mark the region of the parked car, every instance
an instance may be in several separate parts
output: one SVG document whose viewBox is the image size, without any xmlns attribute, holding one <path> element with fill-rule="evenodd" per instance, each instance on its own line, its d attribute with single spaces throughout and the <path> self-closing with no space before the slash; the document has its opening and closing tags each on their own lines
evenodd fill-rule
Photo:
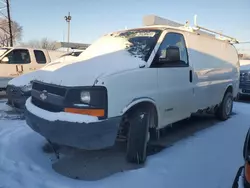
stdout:
<svg viewBox="0 0 250 188">
<path fill-rule="evenodd" d="M 250 60 L 245 59 L 241 59 L 240 62 L 240 82 L 238 99 L 240 99 L 245 96 L 250 96 Z"/>
<path fill-rule="evenodd" d="M 74 63 L 67 66 L 52 66 L 45 68 L 46 76 L 33 82 L 31 96 L 27 101 L 25 115 L 27 123 L 31 128 L 53 143 L 89 150 L 95 150 L 113 146 L 117 139 L 127 142 L 126 158 L 131 163 L 144 163 L 146 159 L 146 150 L 148 141 L 154 137 L 158 138 L 160 130 L 176 122 L 187 118 L 199 111 L 211 111 L 221 120 L 227 120 L 231 115 L 233 104 L 233 98 L 237 96 L 239 85 L 239 64 L 237 52 L 234 46 L 228 41 L 211 36 L 186 26 L 180 27 L 175 27 L 167 25 L 155 25 L 115 32 L 105 35 L 91 45 L 84 53 L 82 62 Z"/>
<path fill-rule="evenodd" d="M 63 63 L 66 65 L 81 59 L 81 55 L 84 50 L 74 50 L 74 51 L 67 53 L 63 55 L 58 59 L 57 59 L 53 62 L 49 63 L 39 70 L 25 74 L 24 74 L 9 81 L 6 91 L 7 97 L 8 99 L 7 104 L 12 107 L 21 112 L 23 112 L 26 100 L 30 97 L 31 93 L 32 83 L 33 80 L 38 79 L 42 76 L 43 72 L 42 70 L 48 66 L 50 66 L 54 64 Z"/>
<path fill-rule="evenodd" d="M 66 52 L 58 51 L 53 51 L 49 50 L 39 49 L 20 47 L 2 47 L 4 48 L 0 48 L 0 90 L 6 90 L 7 85 L 10 80 L 23 74 L 28 73 L 41 68 L 47 63 L 48 63 L 58 58 Z"/>
<path fill-rule="evenodd" d="M 250 188 L 250 129 L 249 129 L 246 135 L 243 147 L 243 158 L 245 162 L 243 166 L 241 166 L 238 170 L 235 178 L 233 184 L 232 188 Z"/>
</svg>

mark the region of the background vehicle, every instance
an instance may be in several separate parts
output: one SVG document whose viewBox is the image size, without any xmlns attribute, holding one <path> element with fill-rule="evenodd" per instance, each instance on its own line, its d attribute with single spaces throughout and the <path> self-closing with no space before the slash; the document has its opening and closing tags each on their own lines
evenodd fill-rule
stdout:
<svg viewBox="0 0 250 188">
<path fill-rule="evenodd" d="M 230 37 L 218 38 L 201 30 L 208 30 L 199 26 L 195 28 L 187 26 L 169 26 L 170 22 L 164 23 L 156 17 L 150 26 L 115 32 L 103 36 L 89 47 L 84 53 L 84 61 L 61 67 L 56 65 L 45 68 L 48 74 L 40 80 L 33 82 L 32 94 L 26 103 L 26 122 L 35 131 L 54 143 L 91 150 L 113 146 L 117 137 L 127 142 L 127 150 L 126 157 L 129 162 L 144 163 L 146 159 L 146 150 L 148 141 L 154 137 L 158 138 L 160 130 L 174 123 L 189 117 L 194 113 L 202 111 L 213 113 L 221 120 L 227 120 L 231 115 L 233 104 L 233 98 L 237 96 L 239 85 L 239 64 L 237 52 L 232 43 L 237 41 Z M 68 75 L 70 71 L 74 75 Z"/>
<path fill-rule="evenodd" d="M 42 69 L 46 67 L 54 63 L 65 63 L 65 62 L 69 63 L 74 62 L 81 59 L 81 55 L 84 50 L 74 50 L 63 55 L 58 59 L 46 65 L 41 69 L 36 71 L 31 72 L 17 77 L 10 80 L 7 86 L 6 92 L 7 96 L 8 99 L 7 104 L 12 107 L 19 111 L 23 111 L 24 110 L 24 106 L 27 99 L 31 95 L 32 81 L 41 77 L 43 73 Z"/>
<path fill-rule="evenodd" d="M 20 47 L 7 47 L 3 48 L 0 48 L 0 52 L 1 56 L 0 57 L 0 90 L 5 90 L 9 81 L 13 78 L 21 75 L 27 73 L 37 70 L 43 67 L 45 64 L 50 62 L 58 58 L 62 55 L 66 53 L 65 52 L 59 51 L 53 51 L 41 49 L 26 48 Z"/>
<path fill-rule="evenodd" d="M 240 99 L 245 96 L 250 96 L 250 59 L 240 59 L 240 80 L 239 93 L 238 98 Z"/>
</svg>

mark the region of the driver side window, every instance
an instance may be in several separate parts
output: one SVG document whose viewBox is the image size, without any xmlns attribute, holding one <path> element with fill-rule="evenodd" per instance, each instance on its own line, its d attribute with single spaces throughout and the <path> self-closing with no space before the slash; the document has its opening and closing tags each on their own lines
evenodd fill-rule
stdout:
<svg viewBox="0 0 250 188">
<path fill-rule="evenodd" d="M 8 64 L 29 64 L 31 62 L 30 58 L 29 51 L 25 49 L 15 49 L 17 50 L 13 50 L 4 57 L 7 57 L 8 59 Z"/>
<path fill-rule="evenodd" d="M 159 48 L 152 64 L 154 68 L 155 67 L 186 67 L 189 65 L 188 60 L 188 55 L 184 37 L 183 35 L 178 33 L 170 32 L 171 33 L 167 33 Z M 179 49 L 180 57 L 179 56 L 180 61 L 171 62 L 167 61 L 167 49 L 170 47 L 174 47 L 178 49 Z"/>
</svg>

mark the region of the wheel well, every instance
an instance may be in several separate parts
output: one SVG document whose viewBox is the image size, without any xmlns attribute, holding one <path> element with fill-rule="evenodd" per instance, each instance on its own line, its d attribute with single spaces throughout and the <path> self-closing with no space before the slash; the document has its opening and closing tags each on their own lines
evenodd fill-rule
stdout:
<svg viewBox="0 0 250 188">
<path fill-rule="evenodd" d="M 226 90 L 223 96 L 222 100 L 222 102 L 224 98 L 227 93 L 230 92 L 233 94 L 233 89 L 232 85 L 229 85 Z"/>
<path fill-rule="evenodd" d="M 127 110 L 124 114 L 126 116 L 127 114 L 128 118 L 136 109 L 140 108 L 147 109 L 154 114 L 155 125 L 157 128 L 158 124 L 158 115 L 157 110 L 155 104 L 152 104 L 154 103 L 147 101 L 143 101 L 145 102 L 140 102 L 136 104 Z"/>
<path fill-rule="evenodd" d="M 234 93 L 233 92 L 233 88 L 230 84 L 230 86 L 228 86 L 226 91 L 225 94 L 228 92 Z"/>
</svg>

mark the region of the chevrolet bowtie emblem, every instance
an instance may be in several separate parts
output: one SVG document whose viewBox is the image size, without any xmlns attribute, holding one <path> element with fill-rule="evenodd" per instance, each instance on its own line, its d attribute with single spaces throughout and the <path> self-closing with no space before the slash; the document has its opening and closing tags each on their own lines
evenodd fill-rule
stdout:
<svg viewBox="0 0 250 188">
<path fill-rule="evenodd" d="M 47 95 L 47 91 L 45 90 L 41 92 L 43 93 L 40 94 L 40 98 L 43 100 L 46 100 L 48 96 Z"/>
</svg>

